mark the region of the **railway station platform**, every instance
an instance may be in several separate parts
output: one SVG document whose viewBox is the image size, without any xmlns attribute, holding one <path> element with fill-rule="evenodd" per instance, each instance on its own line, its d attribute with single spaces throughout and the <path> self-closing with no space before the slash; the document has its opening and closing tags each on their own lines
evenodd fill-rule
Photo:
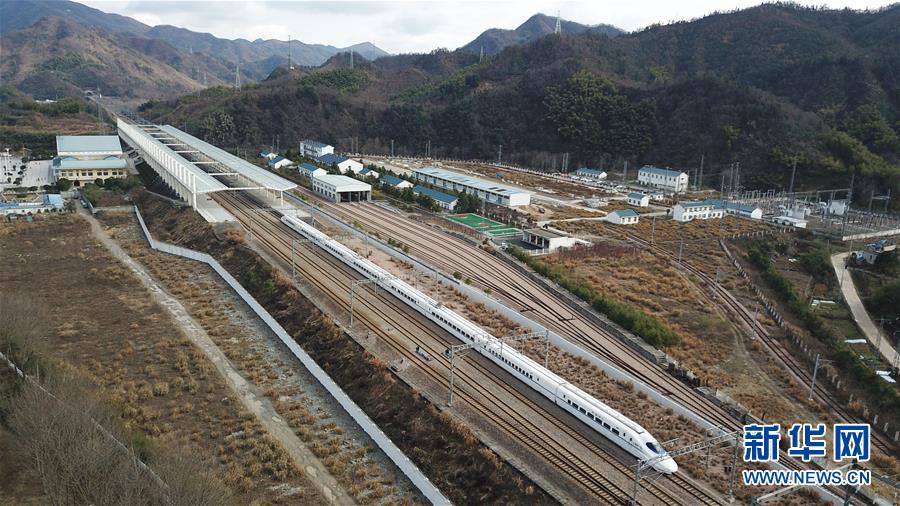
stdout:
<svg viewBox="0 0 900 506">
<path fill-rule="evenodd" d="M 297 187 L 296 184 L 169 125 L 156 125 L 142 120 L 118 116 L 117 121 L 119 136 L 138 153 L 178 197 L 186 202 L 209 222 L 235 221 L 233 217 L 210 197 L 214 192 L 250 190 L 263 193 L 268 200 L 275 199 L 273 207 L 284 207 L 283 192 Z"/>
</svg>

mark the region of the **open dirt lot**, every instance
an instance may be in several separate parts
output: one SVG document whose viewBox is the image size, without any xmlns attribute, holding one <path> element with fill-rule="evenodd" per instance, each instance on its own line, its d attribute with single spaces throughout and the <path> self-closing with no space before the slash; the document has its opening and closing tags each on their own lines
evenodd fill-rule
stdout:
<svg viewBox="0 0 900 506">
<path fill-rule="evenodd" d="M 74 215 L 40 217 L 34 221 L 0 225 L 0 263 L 5 266 L 4 276 L 0 276 L 0 293 L 23 294 L 49 309 L 46 324 L 48 331 L 45 347 L 61 367 L 90 381 L 121 410 L 126 427 L 146 436 L 150 444 L 157 442 L 185 448 L 216 470 L 243 503 L 316 502 L 321 500 L 272 439 L 261 428 L 252 415 L 240 408 L 236 400 L 201 352 L 188 341 L 159 307 L 149 301 L 149 296 L 127 268 L 111 258 L 107 250 L 91 238 L 87 223 Z"/>
</svg>

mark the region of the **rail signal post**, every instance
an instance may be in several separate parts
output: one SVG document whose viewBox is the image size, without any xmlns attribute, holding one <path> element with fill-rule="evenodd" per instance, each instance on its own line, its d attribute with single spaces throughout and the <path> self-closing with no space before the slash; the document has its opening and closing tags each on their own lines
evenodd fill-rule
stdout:
<svg viewBox="0 0 900 506">
<path fill-rule="evenodd" d="M 467 344 L 454 345 L 447 348 L 445 353 L 450 365 L 448 407 L 452 407 L 455 370 L 457 361 L 473 349 L 486 346 L 486 339 L 482 336 L 477 336 L 475 342 Z M 549 354 L 549 330 L 545 330 L 541 332 L 534 332 L 498 338 L 501 345 L 501 355 L 505 343 L 539 339 L 545 344 L 544 367 L 546 368 L 548 364 Z"/>
</svg>

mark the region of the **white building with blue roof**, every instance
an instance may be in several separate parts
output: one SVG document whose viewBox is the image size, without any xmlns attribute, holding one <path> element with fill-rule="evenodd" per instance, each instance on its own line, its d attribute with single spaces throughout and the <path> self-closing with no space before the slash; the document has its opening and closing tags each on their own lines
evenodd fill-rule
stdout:
<svg viewBox="0 0 900 506">
<path fill-rule="evenodd" d="M 271 159 L 267 162 L 270 167 L 274 169 L 278 169 L 283 167 L 287 167 L 292 165 L 292 161 L 286 158 L 279 155 L 277 155 Z"/>
<path fill-rule="evenodd" d="M 413 170 L 413 177 L 417 180 L 438 187 L 457 192 L 473 194 L 488 203 L 509 207 L 530 205 L 531 193 L 526 191 L 449 171 L 431 167 L 426 167 Z"/>
<path fill-rule="evenodd" d="M 672 210 L 672 216 L 674 220 L 682 223 L 692 221 L 698 219 L 719 219 L 725 216 L 725 209 L 710 202 L 704 201 L 686 201 L 675 204 Z"/>
<path fill-rule="evenodd" d="M 307 177 L 311 179 L 317 177 L 325 175 L 329 172 L 312 164 L 308 163 L 302 163 L 297 167 L 300 174 Z"/>
<path fill-rule="evenodd" d="M 381 184 L 391 186 L 395 188 L 401 189 L 413 187 L 412 183 L 404 179 L 388 174 L 381 177 Z"/>
<path fill-rule="evenodd" d="M 660 168 L 647 165 L 638 170 L 638 182 L 645 185 L 670 191 L 676 193 L 687 191 L 688 188 L 689 178 L 686 173 L 666 168 Z"/>
<path fill-rule="evenodd" d="M 639 221 L 639 215 L 634 209 L 621 209 L 609 213 L 607 216 L 607 222 L 620 225 L 628 225 L 637 224 Z"/>
<path fill-rule="evenodd" d="M 299 150 L 302 155 L 311 158 L 316 159 L 327 154 L 334 154 L 334 147 L 324 143 L 310 139 L 305 139 L 300 142 Z"/>
<path fill-rule="evenodd" d="M 317 162 L 324 165 L 329 166 L 335 165 L 341 173 L 353 172 L 355 174 L 359 174 L 364 169 L 364 165 L 357 161 L 344 156 L 332 153 L 330 153 L 317 158 Z"/>
<path fill-rule="evenodd" d="M 703 201 L 709 203 L 717 207 L 721 207 L 729 214 L 748 219 L 762 219 L 763 211 L 760 207 L 750 204 L 743 203 L 719 199 L 714 199 L 710 198 Z"/>
<path fill-rule="evenodd" d="M 458 201 L 458 197 L 448 194 L 420 185 L 416 185 L 413 190 L 415 195 L 425 195 L 435 200 L 439 204 L 441 208 L 453 212 Z"/>
<path fill-rule="evenodd" d="M 637 207 L 649 207 L 650 196 L 640 192 L 633 192 L 628 194 L 626 200 L 628 204 Z"/>
<path fill-rule="evenodd" d="M 607 173 L 599 169 L 587 168 L 588 167 L 583 167 L 576 170 L 575 174 L 580 177 L 598 180 L 602 180 L 607 178 Z"/>
<path fill-rule="evenodd" d="M 125 178 L 128 173 L 128 166 L 127 161 L 124 157 L 119 136 L 57 136 L 56 140 L 57 148 L 57 156 L 50 162 L 55 179 L 66 179 L 72 181 L 74 186 L 78 187 L 97 179 L 118 178 Z"/>
</svg>

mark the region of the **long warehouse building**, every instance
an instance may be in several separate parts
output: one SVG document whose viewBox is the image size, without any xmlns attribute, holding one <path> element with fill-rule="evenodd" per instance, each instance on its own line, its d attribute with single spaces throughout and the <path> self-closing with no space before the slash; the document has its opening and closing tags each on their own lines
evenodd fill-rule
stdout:
<svg viewBox="0 0 900 506">
<path fill-rule="evenodd" d="M 448 189 L 453 191 L 474 194 L 486 202 L 508 207 L 525 206 L 530 204 L 531 193 L 523 190 L 495 183 L 432 167 L 426 167 L 413 170 L 413 175 L 416 180 L 441 188 Z"/>
</svg>

